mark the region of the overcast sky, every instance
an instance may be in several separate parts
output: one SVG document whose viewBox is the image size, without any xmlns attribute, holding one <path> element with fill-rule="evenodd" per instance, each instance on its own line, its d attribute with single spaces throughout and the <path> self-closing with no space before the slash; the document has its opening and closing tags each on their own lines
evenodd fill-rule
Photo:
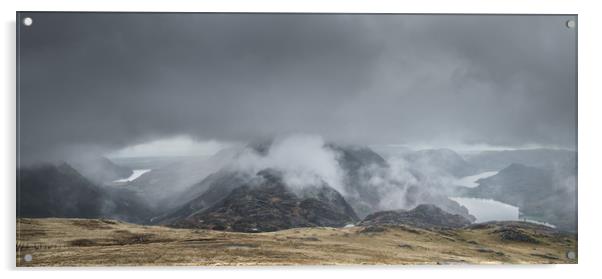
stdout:
<svg viewBox="0 0 602 279">
<path fill-rule="evenodd" d="M 568 16 L 360 15 L 246 14 L 119 14 L 33 13 L 33 26 L 20 28 L 20 91 L 19 102 L 20 151 L 23 159 L 34 158 L 73 146 L 91 146 L 108 151 L 159 139 L 185 136 L 201 141 L 240 142 L 290 133 L 318 134 L 329 140 L 368 144 L 466 144 L 515 146 L 536 145 L 576 148 L 576 30 L 565 27 Z"/>
</svg>

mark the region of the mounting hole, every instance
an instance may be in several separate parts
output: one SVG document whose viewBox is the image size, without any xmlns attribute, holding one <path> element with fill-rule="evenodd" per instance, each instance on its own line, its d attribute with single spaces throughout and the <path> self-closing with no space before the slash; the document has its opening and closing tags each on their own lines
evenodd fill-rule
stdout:
<svg viewBox="0 0 602 279">
<path fill-rule="evenodd" d="M 576 258 L 576 256 L 575 252 L 571 251 L 567 252 L 567 255 L 566 255 L 568 259 L 572 259 L 571 260 Z"/>
<path fill-rule="evenodd" d="M 27 262 L 31 262 L 32 260 L 32 256 L 31 254 L 27 254 L 24 256 L 24 260 Z"/>
<path fill-rule="evenodd" d="M 566 22 L 566 26 L 569 28 L 571 28 L 571 29 L 576 27 L 576 22 L 573 20 L 569 20 Z"/>
<path fill-rule="evenodd" d="M 26 26 L 31 26 L 33 23 L 33 19 L 30 17 L 25 17 L 23 20 L 23 24 Z"/>
</svg>

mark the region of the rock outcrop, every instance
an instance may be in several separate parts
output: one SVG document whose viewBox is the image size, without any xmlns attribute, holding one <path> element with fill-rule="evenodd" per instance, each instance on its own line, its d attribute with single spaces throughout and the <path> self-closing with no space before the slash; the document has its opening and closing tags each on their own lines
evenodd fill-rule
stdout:
<svg viewBox="0 0 602 279">
<path fill-rule="evenodd" d="M 460 228 L 471 224 L 471 221 L 463 216 L 446 212 L 434 205 L 428 204 L 422 204 L 411 210 L 381 211 L 368 215 L 365 219 L 360 222 L 360 226 L 398 225 L 406 225 L 425 229 L 438 228 Z"/>
</svg>

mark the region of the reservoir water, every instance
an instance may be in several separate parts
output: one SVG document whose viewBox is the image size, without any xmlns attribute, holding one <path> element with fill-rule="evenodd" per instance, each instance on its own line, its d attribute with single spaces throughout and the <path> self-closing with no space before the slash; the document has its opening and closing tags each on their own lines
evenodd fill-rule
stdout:
<svg viewBox="0 0 602 279">
<path fill-rule="evenodd" d="M 519 208 L 514 206 L 491 199 L 470 198 L 458 197 L 451 197 L 451 199 L 466 207 L 471 214 L 476 217 L 476 222 L 499 221 L 512 221 L 519 220 Z"/>
<path fill-rule="evenodd" d="M 462 197 L 450 197 L 450 199 L 455 201 L 467 208 L 470 214 L 476 218 L 476 223 L 492 221 L 525 221 L 555 228 L 555 225 L 549 223 L 523 218 L 520 217 L 519 208 L 515 206 L 507 204 L 491 199 L 472 198 Z"/>
</svg>

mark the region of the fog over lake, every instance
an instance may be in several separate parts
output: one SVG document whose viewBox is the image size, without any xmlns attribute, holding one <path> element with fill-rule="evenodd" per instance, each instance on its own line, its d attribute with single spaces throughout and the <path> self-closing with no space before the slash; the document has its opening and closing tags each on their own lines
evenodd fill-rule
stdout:
<svg viewBox="0 0 602 279">
<path fill-rule="evenodd" d="M 487 171 L 489 172 L 485 172 L 474 175 L 463 177 L 459 179 L 455 182 L 456 185 L 461 186 L 472 188 L 477 187 L 478 185 L 477 180 L 482 179 L 496 175 L 499 171 Z"/>
</svg>

